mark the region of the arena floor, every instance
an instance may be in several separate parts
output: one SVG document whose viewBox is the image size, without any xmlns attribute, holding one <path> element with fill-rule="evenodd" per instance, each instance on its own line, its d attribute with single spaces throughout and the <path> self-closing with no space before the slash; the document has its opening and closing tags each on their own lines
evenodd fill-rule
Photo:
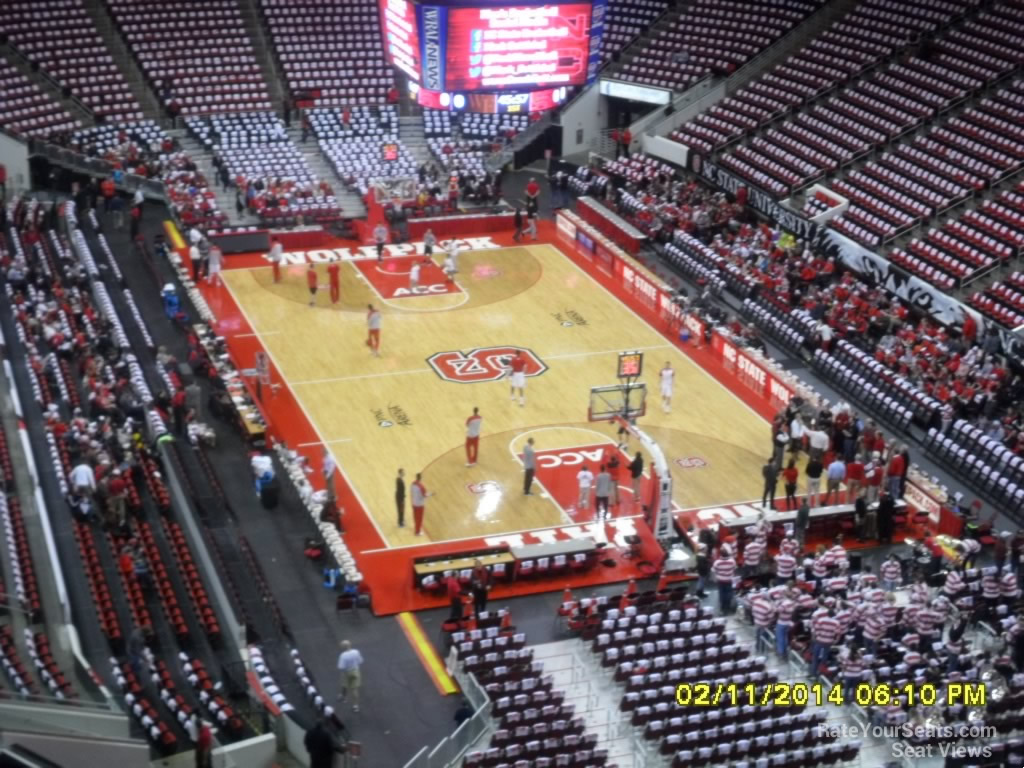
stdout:
<svg viewBox="0 0 1024 768">
<path fill-rule="evenodd" d="M 319 469 L 323 445 L 331 451 L 344 472 L 338 500 L 344 508 L 350 548 L 373 555 L 402 552 L 403 559 L 363 557 L 360 565 L 369 581 L 383 573 L 405 596 L 390 595 L 397 611 L 419 606 L 417 592 L 406 588 L 411 557 L 447 549 L 530 541 L 529 531 L 593 523 L 593 506 L 578 508 L 576 473 L 584 462 L 595 470 L 605 451 L 615 449 L 616 429 L 607 423 L 586 420 L 591 387 L 614 384 L 618 351 L 644 350 L 647 412 L 638 422 L 661 446 L 673 472 L 673 500 L 678 510 L 749 501 L 761 492 L 760 468 L 770 441 L 764 418 L 586 272 L 558 246 L 548 243 L 516 245 L 506 235 L 491 235 L 489 246 L 460 253 L 455 284 L 446 285 L 438 254 L 422 270 L 419 291 L 410 293 L 408 273 L 415 256 L 340 261 L 340 301 L 331 303 L 325 263 L 316 264 L 320 285 L 311 307 L 304 263 L 285 265 L 279 283 L 260 254 L 228 256 L 222 286 L 203 287 L 238 367 L 250 367 L 257 351 L 265 348 L 272 362 L 274 382 L 285 385 L 262 401 L 271 427 Z M 419 471 L 429 492 L 423 537 L 415 537 L 409 508 L 404 529 L 398 526 L 394 502 L 394 477 L 401 466 L 409 483 Z M 605 528 L 609 542 L 638 531 L 652 550 L 657 546 L 633 503 L 626 471 L 621 472 L 619 505 Z M 512 400 L 500 360 L 518 348 L 530 358 L 526 405 Z M 477 466 L 465 467 L 464 424 L 475 405 L 484 418 Z M 532 436 L 540 460 L 534 497 L 522 495 L 521 447 Z M 371 302 L 382 309 L 381 357 L 373 357 L 367 347 L 366 306 Z M 672 412 L 661 410 L 657 374 L 666 361 L 677 371 Z M 592 584 L 638 576 L 630 562 L 594 573 Z"/>
</svg>

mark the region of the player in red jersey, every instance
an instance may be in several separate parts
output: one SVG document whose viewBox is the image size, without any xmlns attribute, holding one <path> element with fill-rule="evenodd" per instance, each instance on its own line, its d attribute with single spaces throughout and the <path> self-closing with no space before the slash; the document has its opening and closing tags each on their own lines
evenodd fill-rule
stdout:
<svg viewBox="0 0 1024 768">
<path fill-rule="evenodd" d="M 339 301 L 340 295 L 340 267 L 337 261 L 333 261 L 327 265 L 328 277 L 329 275 L 330 297 L 331 303 L 335 304 Z"/>
<path fill-rule="evenodd" d="M 316 304 L 316 297 L 318 289 L 318 275 L 314 266 L 312 262 L 308 266 L 306 275 L 308 288 L 311 296 L 309 303 L 310 308 Z"/>
<path fill-rule="evenodd" d="M 374 356 L 379 357 L 381 318 L 380 312 L 371 304 L 369 304 L 367 315 L 368 337 L 366 343 L 371 349 Z"/>
<path fill-rule="evenodd" d="M 519 393 L 519 402 L 520 406 L 525 406 L 525 370 L 527 361 L 522 355 L 522 351 L 518 350 L 515 355 L 508 364 L 510 383 L 510 400 L 514 401 L 516 398 L 516 389 Z"/>
<path fill-rule="evenodd" d="M 482 417 L 479 413 L 479 409 L 474 406 L 472 415 L 466 419 L 466 434 L 465 447 L 467 459 L 466 467 L 473 467 L 477 462 L 479 439 L 482 423 Z"/>
</svg>

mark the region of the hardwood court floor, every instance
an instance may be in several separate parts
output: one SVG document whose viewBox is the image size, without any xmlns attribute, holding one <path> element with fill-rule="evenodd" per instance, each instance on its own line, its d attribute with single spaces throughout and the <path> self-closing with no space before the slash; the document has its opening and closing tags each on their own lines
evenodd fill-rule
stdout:
<svg viewBox="0 0 1024 768">
<path fill-rule="evenodd" d="M 539 452 L 613 443 L 614 428 L 586 421 L 590 387 L 615 383 L 616 352 L 629 349 L 646 350 L 644 381 L 649 389 L 647 415 L 639 422 L 661 445 L 674 473 L 674 500 L 683 508 L 753 499 L 761 492 L 760 469 L 771 441 L 766 422 L 549 244 L 464 252 L 459 256 L 458 293 L 382 299 L 378 291 L 408 267 L 408 260 L 385 261 L 378 276 L 376 263 L 341 262 L 341 302 L 332 306 L 324 285 L 310 308 L 304 265 L 285 268 L 282 282 L 274 285 L 269 267 L 225 271 L 225 283 L 324 442 L 330 448 L 389 546 L 493 535 L 571 522 L 562 492 L 523 497 L 518 453 L 529 435 Z M 452 352 L 447 370 L 453 376 L 489 375 L 486 353 L 470 359 L 457 353 L 512 346 L 529 349 L 548 369 L 528 379 L 526 407 L 510 401 L 507 380 L 466 383 L 444 380 L 426 360 L 437 353 Z M 404 466 L 409 483 L 419 470 L 434 497 L 428 500 L 424 538 L 414 538 L 411 523 L 399 529 L 392 500 L 396 468 Z M 464 421 L 476 405 L 484 416 L 479 464 L 465 468 Z M 370 301 L 383 309 L 382 358 L 372 358 L 366 345 L 365 308 Z M 657 372 L 667 360 L 677 371 L 672 413 L 661 412 Z M 322 283 L 326 280 L 325 265 L 317 265 Z"/>
</svg>

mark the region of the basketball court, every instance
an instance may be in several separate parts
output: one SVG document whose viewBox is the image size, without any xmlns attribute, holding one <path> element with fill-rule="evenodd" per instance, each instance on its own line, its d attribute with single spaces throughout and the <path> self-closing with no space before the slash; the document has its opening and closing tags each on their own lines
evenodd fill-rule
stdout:
<svg viewBox="0 0 1024 768">
<path fill-rule="evenodd" d="M 481 545 L 528 543 L 583 530 L 620 547 L 625 534 L 639 533 L 651 558 L 658 548 L 633 497 L 627 465 L 638 446 L 633 439 L 621 448 L 620 502 L 607 522 L 595 523 L 593 504 L 580 508 L 575 474 L 586 464 L 593 472 L 617 448 L 617 424 L 588 420 L 592 387 L 616 384 L 618 354 L 625 350 L 643 351 L 647 409 L 637 424 L 660 445 L 673 475 L 672 499 L 677 510 L 754 500 L 761 492 L 760 468 L 771 440 L 765 418 L 696 363 L 664 329 L 656 329 L 579 265 L 566 244 L 514 244 L 506 237 L 467 239 L 451 283 L 440 269 L 443 251 L 421 266 L 418 286 L 409 285 L 409 271 L 422 254 L 400 252 L 379 262 L 367 248 L 340 262 L 340 300 L 332 305 L 326 281 L 331 249 L 288 255 L 279 284 L 260 254 L 229 256 L 222 286 L 203 289 L 238 367 L 248 367 L 257 351 L 265 349 L 272 363 L 274 382 L 285 385 L 262 401 L 272 431 L 319 466 L 324 447 L 334 455 L 344 475 L 339 494 L 349 544 L 374 592 L 374 609 L 381 611 L 375 574 L 402 591 L 383 600 L 397 610 L 420 606 L 421 596 L 412 588 L 409 561 L 417 555 Z M 422 536 L 415 536 L 409 506 L 404 526 L 399 528 L 393 495 L 397 468 L 402 467 L 408 484 L 421 471 L 428 498 Z M 519 350 L 526 358 L 526 405 L 510 398 L 505 364 Z M 484 418 L 477 465 L 466 467 L 465 421 L 476 406 Z M 532 437 L 539 462 L 533 496 L 523 495 L 522 448 Z M 382 313 L 380 358 L 367 347 L 366 305 L 373 303 Z M 676 371 L 671 413 L 662 410 L 657 374 L 667 361 Z M 591 583 L 634 577 L 634 563 L 623 562 L 590 575 Z M 304 262 L 313 262 L 321 282 L 312 307 Z M 370 557 L 402 552 L 404 559 L 378 558 Z"/>
</svg>

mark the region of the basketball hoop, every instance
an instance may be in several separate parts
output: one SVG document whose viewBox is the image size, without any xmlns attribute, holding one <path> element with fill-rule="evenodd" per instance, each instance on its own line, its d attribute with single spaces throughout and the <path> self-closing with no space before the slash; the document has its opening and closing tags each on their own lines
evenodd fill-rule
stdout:
<svg viewBox="0 0 1024 768">
<path fill-rule="evenodd" d="M 588 421 L 606 421 L 618 419 L 631 420 L 644 416 L 646 411 L 646 384 L 642 382 L 632 384 L 628 383 L 596 387 L 592 387 L 590 391 L 590 400 L 588 410 Z"/>
</svg>

